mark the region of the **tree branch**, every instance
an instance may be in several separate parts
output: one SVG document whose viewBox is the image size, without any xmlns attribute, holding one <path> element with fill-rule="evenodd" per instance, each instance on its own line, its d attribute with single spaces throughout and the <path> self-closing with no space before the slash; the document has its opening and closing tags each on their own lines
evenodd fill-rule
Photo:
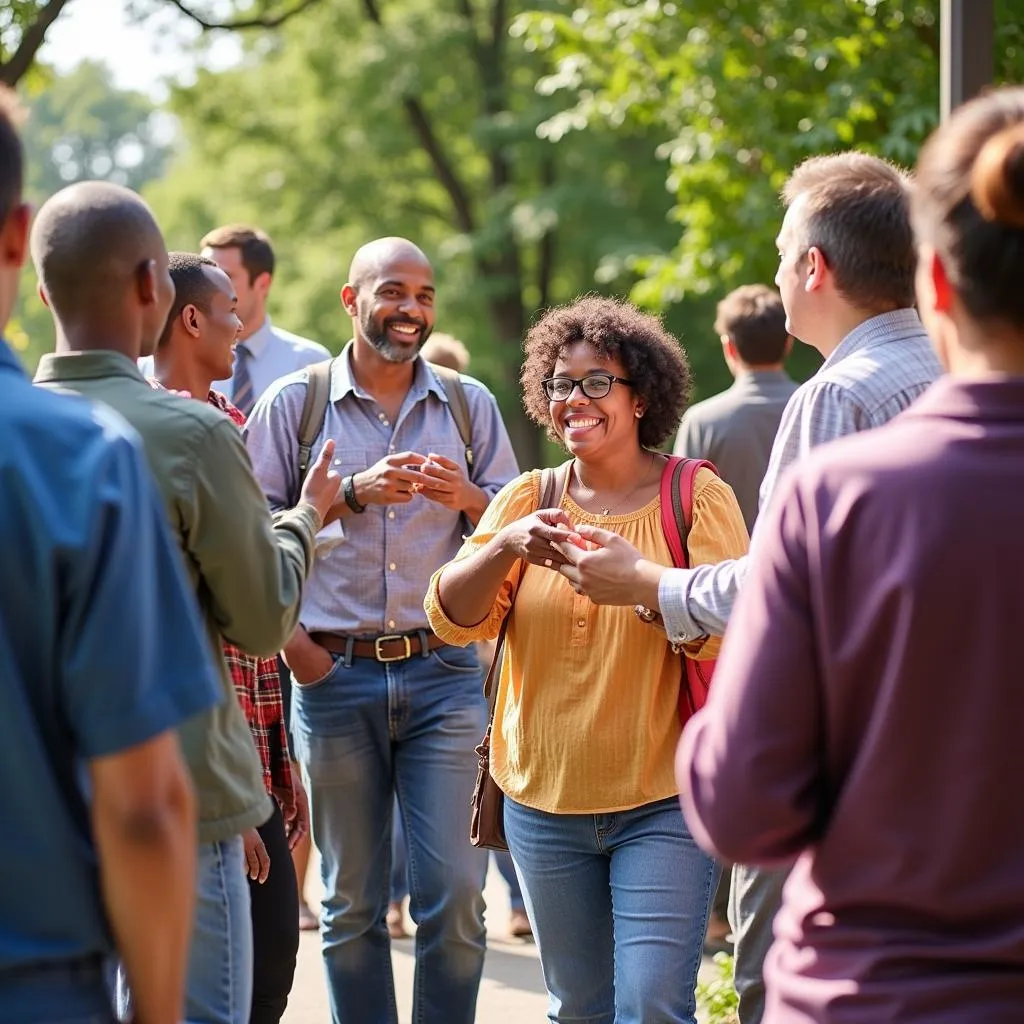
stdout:
<svg viewBox="0 0 1024 1024">
<path fill-rule="evenodd" d="M 408 97 L 403 100 L 404 108 L 421 146 L 428 155 L 438 180 L 449 196 L 455 212 L 457 225 L 463 233 L 469 234 L 475 231 L 476 226 L 470 197 L 456 173 L 434 131 L 426 111 L 417 99 Z"/>
<path fill-rule="evenodd" d="M 69 0 L 50 0 L 47 4 L 40 9 L 35 20 L 23 31 L 18 47 L 7 62 L 0 65 L 0 82 L 13 87 L 28 72 L 49 28 L 62 12 Z"/>
<path fill-rule="evenodd" d="M 485 45 L 478 30 L 476 16 L 472 6 L 472 0 L 458 0 L 457 6 L 465 21 L 469 35 L 469 45 L 474 61 L 478 68 L 483 68 L 487 60 Z"/>
<path fill-rule="evenodd" d="M 271 29 L 279 27 L 292 18 L 318 3 L 320 0 L 300 0 L 291 8 L 272 14 L 258 15 L 246 18 L 239 18 L 226 21 L 212 21 L 195 12 L 181 0 L 167 0 L 170 4 L 206 31 L 219 30 L 238 30 L 258 28 Z"/>
<path fill-rule="evenodd" d="M 544 233 L 539 243 L 538 264 L 538 276 L 539 310 L 545 310 L 551 307 L 551 296 L 556 258 L 557 228 L 553 227 Z M 542 186 L 549 194 L 556 185 L 557 171 L 554 156 L 549 154 L 545 157 L 542 167 Z"/>
<path fill-rule="evenodd" d="M 490 43 L 493 54 L 496 58 L 501 59 L 508 35 L 506 0 L 494 0 L 492 11 L 491 37 Z"/>
<path fill-rule="evenodd" d="M 459 230 L 467 234 L 474 233 L 476 225 L 470 197 L 438 139 L 426 110 L 416 97 L 407 97 L 402 100 L 407 117 L 420 145 L 428 156 L 436 177 L 451 201 Z M 376 0 L 363 0 L 363 6 L 369 20 L 378 27 L 382 28 L 382 16 Z"/>
</svg>

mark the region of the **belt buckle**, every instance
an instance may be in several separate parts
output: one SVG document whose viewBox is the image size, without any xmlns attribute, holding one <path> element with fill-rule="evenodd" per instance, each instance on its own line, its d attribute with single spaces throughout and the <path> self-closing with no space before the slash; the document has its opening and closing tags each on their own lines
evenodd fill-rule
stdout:
<svg viewBox="0 0 1024 1024">
<path fill-rule="evenodd" d="M 407 635 L 396 634 L 377 637 L 374 642 L 376 660 L 380 663 L 390 663 L 409 659 L 412 655 L 411 638 Z M 393 656 L 386 656 L 382 650 L 382 644 L 392 641 L 403 641 L 405 646 L 404 653 Z"/>
</svg>

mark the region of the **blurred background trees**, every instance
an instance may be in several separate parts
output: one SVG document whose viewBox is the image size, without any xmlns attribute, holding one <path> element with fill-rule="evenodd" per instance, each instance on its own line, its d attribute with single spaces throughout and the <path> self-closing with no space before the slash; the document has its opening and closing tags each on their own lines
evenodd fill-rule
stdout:
<svg viewBox="0 0 1024 1024">
<path fill-rule="evenodd" d="M 908 165 L 938 116 L 938 0 L 821 0 L 813 5 L 776 0 L 584 0 L 302 0 L 237 8 L 188 6 L 175 0 L 145 0 L 139 16 L 170 3 L 209 24 L 247 22 L 240 64 L 222 72 L 200 71 L 193 83 L 174 87 L 160 112 L 147 97 L 115 90 L 101 67 L 85 65 L 70 76 L 25 80 L 33 114 L 28 136 L 34 199 L 77 177 L 111 177 L 141 189 L 158 213 L 171 248 L 194 248 L 208 227 L 229 220 L 252 220 L 270 232 L 281 260 L 270 307 L 277 321 L 339 350 L 349 335 L 337 298 L 351 255 L 361 242 L 385 234 L 408 235 L 432 255 L 439 279 L 438 327 L 463 338 L 473 354 L 472 371 L 496 391 L 524 466 L 543 458 L 542 442 L 523 417 L 516 387 L 523 334 L 538 310 L 590 290 L 629 297 L 664 316 L 693 361 L 701 397 L 730 382 L 711 326 L 716 299 L 739 283 L 773 279 L 780 185 L 793 165 L 808 155 L 858 146 Z M 998 69 L 1002 80 L 1019 80 L 1024 62 L 1024 0 L 998 0 Z M 20 317 L 27 363 L 53 344 L 48 324 L 27 296 Z M 817 363 L 800 345 L 792 367 L 802 377 Z M 19 0 L 22 20 L 46 5 Z"/>
</svg>

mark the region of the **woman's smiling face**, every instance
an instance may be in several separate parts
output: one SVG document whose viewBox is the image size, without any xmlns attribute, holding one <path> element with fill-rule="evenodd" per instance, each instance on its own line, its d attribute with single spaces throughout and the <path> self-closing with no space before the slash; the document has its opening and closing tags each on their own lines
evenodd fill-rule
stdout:
<svg viewBox="0 0 1024 1024">
<path fill-rule="evenodd" d="M 639 413 L 643 410 L 642 402 L 629 385 L 615 382 L 604 397 L 598 399 L 588 398 L 577 384 L 566 399 L 548 403 L 554 430 L 571 454 L 584 461 L 623 445 L 639 446 Z M 592 374 L 603 374 L 625 379 L 628 375 L 619 359 L 601 357 L 586 341 L 564 347 L 558 358 L 551 375 L 581 380 Z"/>
</svg>

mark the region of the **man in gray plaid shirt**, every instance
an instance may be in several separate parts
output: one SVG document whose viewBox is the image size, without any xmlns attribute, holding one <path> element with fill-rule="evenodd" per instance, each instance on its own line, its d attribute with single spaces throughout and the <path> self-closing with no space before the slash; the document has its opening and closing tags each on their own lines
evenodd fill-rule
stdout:
<svg viewBox="0 0 1024 1024">
<path fill-rule="evenodd" d="M 879 159 L 857 152 L 810 159 L 796 169 L 782 192 L 787 211 L 777 240 L 780 262 L 775 281 L 782 295 L 789 333 L 817 349 L 826 360 L 817 373 L 794 393 L 783 415 L 760 493 L 760 510 L 768 506 L 782 472 L 817 446 L 840 437 L 882 425 L 908 407 L 941 374 L 941 367 L 913 306 L 916 253 L 909 217 L 909 181 L 901 171 Z M 571 581 L 596 603 L 641 605 L 660 610 L 671 641 L 685 641 L 723 633 L 747 571 L 747 558 L 682 571 L 652 564 L 616 535 L 581 527 L 581 534 L 601 547 L 589 553 L 567 550 L 574 564 L 562 568 Z M 736 944 L 735 980 L 740 999 L 740 1024 L 759 1024 L 764 1008 L 762 965 L 772 941 L 772 926 L 788 871 L 734 867 L 730 913 Z"/>
</svg>

